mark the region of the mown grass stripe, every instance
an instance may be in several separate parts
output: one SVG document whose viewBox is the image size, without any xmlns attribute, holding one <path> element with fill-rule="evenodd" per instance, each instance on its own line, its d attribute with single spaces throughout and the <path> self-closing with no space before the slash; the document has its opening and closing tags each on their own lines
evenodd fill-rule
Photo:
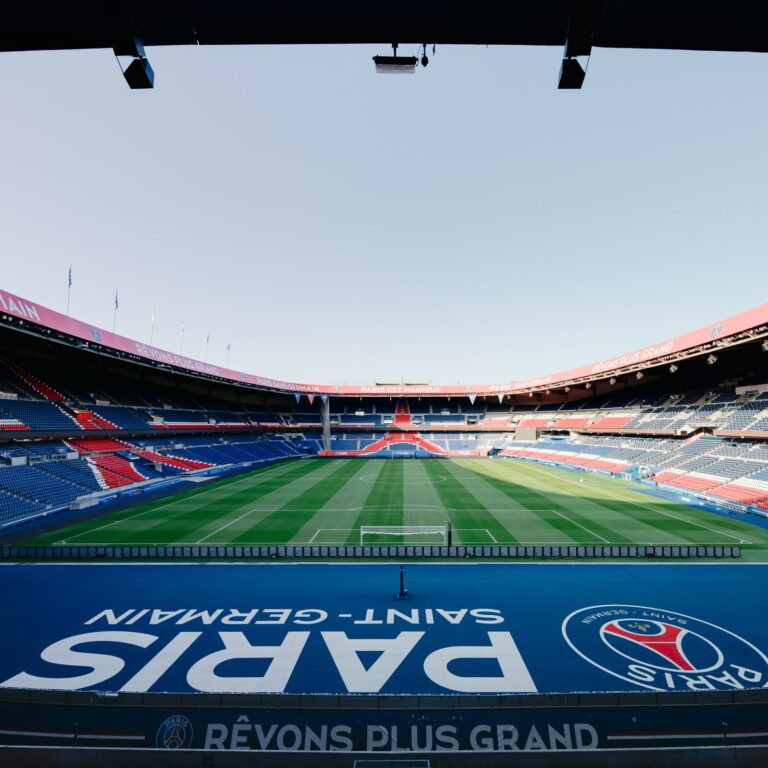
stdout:
<svg viewBox="0 0 768 768">
<path fill-rule="evenodd" d="M 385 464 L 365 501 L 364 508 L 356 517 L 353 524 L 353 529 L 347 537 L 347 544 L 360 544 L 360 527 L 364 525 L 403 525 L 403 460 L 372 459 L 371 461 L 381 461 Z"/>
<path fill-rule="evenodd" d="M 456 535 L 455 543 L 493 543 L 490 539 L 482 540 L 482 532 L 488 531 L 498 542 L 502 529 L 497 519 L 480 500 L 477 496 L 470 492 L 452 472 L 449 465 L 442 466 L 443 460 L 427 460 L 426 472 L 433 481 L 437 493 L 449 512 Z M 511 531 L 505 530 L 506 543 L 517 543 L 518 540 Z M 477 531 L 479 538 L 475 541 L 468 541 L 471 531 Z"/>
<path fill-rule="evenodd" d="M 630 539 L 625 537 L 617 531 L 604 525 L 600 521 L 585 515 L 574 509 L 572 497 L 564 497 L 558 494 L 538 492 L 528 487 L 521 489 L 516 485 L 496 479 L 493 484 L 500 490 L 516 500 L 550 525 L 568 536 L 575 542 L 584 542 L 587 532 L 592 534 L 596 543 L 629 543 Z"/>
<path fill-rule="evenodd" d="M 342 462 L 318 483 L 297 496 L 275 511 L 260 520 L 257 525 L 251 525 L 240 534 L 234 536 L 233 541 L 237 543 L 283 543 L 292 540 L 318 508 L 325 504 L 355 475 L 364 470 L 364 463 L 353 460 L 347 460 Z"/>
<path fill-rule="evenodd" d="M 285 462 L 258 468 L 249 473 L 197 485 L 192 489 L 183 491 L 176 495 L 153 501 L 145 502 L 131 508 L 80 523 L 32 538 L 26 542 L 32 545 L 47 545 L 72 538 L 76 544 L 86 544 L 90 541 L 99 540 L 100 531 L 109 525 L 111 542 L 119 543 L 123 540 L 133 541 L 129 538 L 115 538 L 115 534 L 121 530 L 120 523 L 126 523 L 129 535 L 133 535 L 136 527 L 130 522 L 146 515 L 151 519 L 156 512 L 159 523 L 173 518 L 177 510 L 180 517 L 189 513 L 188 505 L 193 503 L 197 497 L 203 496 L 216 498 L 220 494 L 227 495 L 230 487 L 243 483 L 264 482 L 271 480 L 274 473 L 281 477 L 302 466 L 302 462 L 291 459 Z M 96 534 L 96 539 L 85 535 L 91 533 Z"/>
</svg>

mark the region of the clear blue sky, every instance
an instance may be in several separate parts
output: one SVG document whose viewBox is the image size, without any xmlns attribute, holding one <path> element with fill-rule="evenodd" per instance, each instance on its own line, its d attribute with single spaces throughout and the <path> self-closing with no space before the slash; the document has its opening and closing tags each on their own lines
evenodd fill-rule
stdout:
<svg viewBox="0 0 768 768">
<path fill-rule="evenodd" d="M 608 357 L 697 327 L 766 301 L 768 57 L 759 55 L 596 50 L 582 92 L 556 91 L 560 53 L 557 49 L 440 47 L 428 68 L 411 77 L 375 75 L 370 57 L 383 46 L 176 48 L 148 51 L 157 76 L 154 92 L 130 92 L 108 51 L 0 54 L 0 245 L 3 288 L 63 311 L 68 267 L 74 265 L 71 314 L 109 329 L 115 289 L 121 291 L 117 331 L 148 341 L 152 308 L 156 307 L 155 344 L 177 351 L 184 322 L 184 353 L 203 358 L 206 333 L 211 335 L 209 361 L 224 364 L 229 340 L 233 367 L 290 380 L 359 383 L 384 380 L 484 383 L 543 374 Z"/>
</svg>

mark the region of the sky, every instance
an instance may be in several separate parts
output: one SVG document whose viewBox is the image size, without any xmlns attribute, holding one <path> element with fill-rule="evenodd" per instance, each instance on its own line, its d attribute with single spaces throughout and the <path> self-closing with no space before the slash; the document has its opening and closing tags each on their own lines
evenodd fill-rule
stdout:
<svg viewBox="0 0 768 768">
<path fill-rule="evenodd" d="M 129 91 L 110 51 L 0 53 L 0 288 L 64 312 L 68 269 L 72 265 L 71 315 L 140 340 L 238 370 L 292 381 L 361 384 L 379 382 L 493 383 L 557 372 L 652 344 L 760 304 L 766 300 L 768 69 L 767 55 L 595 49 L 582 91 L 556 91 L 560 49 L 444 46 L 413 76 L 375 74 L 370 56 L 389 51 L 385 46 L 153 48 L 147 51 L 157 77 L 154 91 Z"/>
</svg>

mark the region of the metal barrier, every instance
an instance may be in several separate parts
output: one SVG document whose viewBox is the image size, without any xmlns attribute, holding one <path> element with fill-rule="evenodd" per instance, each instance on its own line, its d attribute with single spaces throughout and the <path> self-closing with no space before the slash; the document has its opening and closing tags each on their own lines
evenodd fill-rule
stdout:
<svg viewBox="0 0 768 768">
<path fill-rule="evenodd" d="M 73 545 L 43 546 L 6 545 L 0 548 L 0 560 L 10 561 L 25 560 L 138 560 L 142 561 L 163 560 L 300 560 L 367 559 L 492 559 L 515 560 L 524 559 L 547 560 L 579 559 L 642 560 L 652 559 L 677 560 L 739 558 L 741 554 L 740 546 L 649 546 L 609 545 L 593 546 L 575 545 L 545 546 L 497 545 L 369 545 L 272 545 L 226 546 L 173 545 L 163 546 L 135 545 L 113 546 L 77 546 Z"/>
</svg>

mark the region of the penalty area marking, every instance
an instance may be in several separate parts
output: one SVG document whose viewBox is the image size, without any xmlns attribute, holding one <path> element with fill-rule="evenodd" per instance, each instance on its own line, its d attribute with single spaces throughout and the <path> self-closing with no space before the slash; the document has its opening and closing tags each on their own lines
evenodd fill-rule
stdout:
<svg viewBox="0 0 768 768">
<path fill-rule="evenodd" d="M 308 542 L 299 542 L 293 541 L 289 543 L 293 545 L 310 545 L 314 544 L 333 545 L 345 545 L 349 543 L 345 541 L 325 541 L 323 540 L 317 541 L 317 537 L 324 532 L 332 533 L 345 533 L 348 535 L 354 533 L 359 537 L 360 532 L 360 528 L 319 528 Z M 464 532 L 470 532 L 475 533 L 484 532 L 490 541 L 489 543 L 498 544 L 499 542 L 488 528 L 469 528 L 465 529 L 457 528 L 452 528 L 454 534 Z M 428 533 L 414 534 L 400 533 L 392 535 L 392 538 L 402 537 L 407 539 L 410 536 L 426 536 L 434 535 L 430 532 Z M 369 535 L 384 535 L 379 532 L 371 531 Z M 432 542 L 425 542 L 424 545 L 437 545 Z M 374 546 L 384 545 L 380 541 L 373 545 Z"/>
</svg>

